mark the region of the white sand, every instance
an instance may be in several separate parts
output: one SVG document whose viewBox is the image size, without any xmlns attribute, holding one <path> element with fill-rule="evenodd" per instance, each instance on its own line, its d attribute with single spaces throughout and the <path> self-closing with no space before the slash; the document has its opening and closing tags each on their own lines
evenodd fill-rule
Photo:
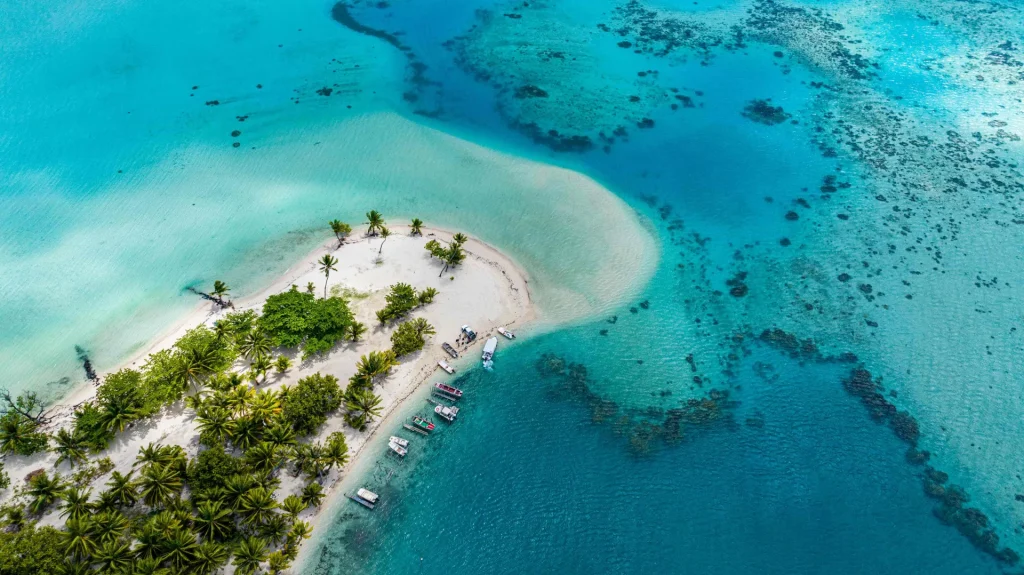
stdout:
<svg viewBox="0 0 1024 575">
<path fill-rule="evenodd" d="M 438 359 L 450 359 L 439 346 L 443 340 L 454 344 L 462 324 L 470 324 L 480 336 L 463 361 L 478 361 L 478 345 L 500 326 L 509 326 L 517 330 L 537 317 L 525 271 L 492 247 L 474 239 L 466 242 L 467 261 L 438 277 L 442 265 L 422 248 L 429 239 L 450 240 L 451 232 L 424 227 L 424 237 L 410 237 L 408 227 L 395 225 L 380 254 L 382 240 L 357 233 L 338 249 L 336 241 L 325 243 L 259 293 L 235 302 L 235 310 L 260 309 L 267 296 L 289 289 L 293 283 L 303 289 L 312 280 L 321 295 L 325 279 L 314 262 L 329 251 L 339 260 L 336 271 L 331 273 L 327 288 L 340 286 L 360 293 L 350 302 L 357 319 L 370 327 L 363 340 L 357 343 L 342 343 L 323 358 L 298 364 L 283 375 L 270 375 L 263 389 L 295 384 L 301 378 L 317 372 L 336 376 L 343 387 L 354 372 L 358 358 L 369 351 L 388 349 L 393 326 L 381 327 L 374 312 L 382 307 L 389 285 L 402 281 L 418 289 L 435 286 L 440 292 L 432 303 L 414 311 L 411 317 L 425 317 L 435 328 L 438 334 L 428 339 L 426 349 L 402 358 L 401 363 L 374 391 L 382 398 L 383 416 L 361 433 L 346 426 L 340 409 L 321 430 L 321 438 L 335 431 L 344 431 L 352 458 L 345 469 L 332 471 L 325 483 L 328 490 L 328 502 L 339 494 L 329 489 L 343 473 L 354 466 L 368 440 L 394 410 L 423 383 L 443 380 L 450 377 L 435 366 Z M 149 419 L 136 423 L 113 441 L 109 449 L 95 457 L 111 457 L 117 471 L 129 472 L 140 448 L 150 443 L 181 445 L 193 457 L 199 449 L 193 411 L 178 403 Z M 201 323 L 211 324 L 225 314 L 213 304 L 204 301 L 180 324 L 161 337 L 153 346 L 125 365 L 140 368 L 149 353 L 171 346 L 184 332 Z M 57 455 L 48 452 L 28 458 L 17 456 L 6 458 L 5 465 L 14 486 L 22 485 L 26 474 L 41 467 L 51 472 Z M 94 386 L 84 386 L 51 412 L 55 415 L 49 431 L 71 424 L 73 406 L 94 396 Z M 302 480 L 283 472 L 279 499 L 302 488 Z M 42 519 L 41 524 L 63 524 L 55 508 Z M 303 518 L 318 526 L 320 514 L 308 509 Z M 94 494 L 99 492 L 109 476 L 105 475 L 93 482 Z M 65 475 L 71 470 L 65 462 L 57 470 Z M 13 488 L 3 491 L 4 498 L 11 498 Z"/>
</svg>

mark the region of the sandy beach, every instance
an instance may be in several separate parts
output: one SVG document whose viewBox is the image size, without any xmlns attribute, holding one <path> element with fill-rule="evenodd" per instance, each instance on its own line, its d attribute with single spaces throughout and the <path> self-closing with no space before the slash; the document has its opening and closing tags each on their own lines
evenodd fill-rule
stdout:
<svg viewBox="0 0 1024 575">
<path fill-rule="evenodd" d="M 355 317 L 370 328 L 360 343 L 341 342 L 327 356 L 303 362 L 293 356 L 296 365 L 285 373 L 269 375 L 263 389 L 295 384 L 301 378 L 318 372 L 335 376 L 344 384 L 354 372 L 358 358 L 369 351 L 388 349 L 393 326 L 381 326 L 373 314 L 383 306 L 388 286 L 402 281 L 420 289 L 434 286 L 440 293 L 433 302 L 415 311 L 413 316 L 426 318 L 437 330 L 423 350 L 407 356 L 375 390 L 382 400 L 383 415 L 361 432 L 346 426 L 341 409 L 333 415 L 319 432 L 319 439 L 339 430 L 345 434 L 351 456 L 348 464 L 340 470 L 333 470 L 324 483 L 328 496 L 321 508 L 306 510 L 301 518 L 312 523 L 316 535 L 323 522 L 319 521 L 341 493 L 332 487 L 352 469 L 357 467 L 368 443 L 382 424 L 394 425 L 389 416 L 424 383 L 451 377 L 437 367 L 437 359 L 450 359 L 440 347 L 442 340 L 454 344 L 463 355 L 461 362 L 477 362 L 477 348 L 501 326 L 519 330 L 539 317 L 530 293 L 529 277 L 517 264 L 491 246 L 471 238 L 465 245 L 467 260 L 439 277 L 442 265 L 422 247 L 429 239 L 449 240 L 453 232 L 424 227 L 422 237 L 412 236 L 407 226 L 391 226 L 392 234 L 382 246 L 381 237 L 367 237 L 359 229 L 340 246 L 334 239 L 323 244 L 258 293 L 234 301 L 235 310 L 260 309 L 267 296 L 312 282 L 322 294 L 325 279 L 314 262 L 328 251 L 340 261 L 327 283 L 329 293 L 348 295 Z M 108 449 L 94 458 L 110 457 L 116 471 L 124 473 L 132 468 L 139 449 L 151 443 L 181 445 L 191 458 L 200 450 L 192 411 L 178 402 L 146 420 L 138 421 L 116 437 Z M 227 313 L 212 302 L 202 300 L 188 316 L 121 367 L 140 367 L 149 354 L 172 345 L 184 332 L 200 324 L 210 325 Z M 95 385 L 83 385 L 50 411 L 53 418 L 46 430 L 51 433 L 72 423 L 74 407 L 95 396 Z M 57 455 L 44 452 L 31 457 L 8 457 L 4 463 L 15 487 L 23 484 L 25 476 L 36 469 L 52 469 Z M 480 334 L 474 345 L 455 344 L 461 325 L 469 324 Z M 280 497 L 301 489 L 302 479 L 283 472 Z M 39 525 L 61 525 L 58 509 L 53 509 L 42 518 Z M 71 468 L 64 462 L 55 470 L 66 475 Z M 102 486 L 110 473 L 98 477 L 92 485 Z M 14 489 L 4 491 L 5 499 L 12 497 Z"/>
</svg>

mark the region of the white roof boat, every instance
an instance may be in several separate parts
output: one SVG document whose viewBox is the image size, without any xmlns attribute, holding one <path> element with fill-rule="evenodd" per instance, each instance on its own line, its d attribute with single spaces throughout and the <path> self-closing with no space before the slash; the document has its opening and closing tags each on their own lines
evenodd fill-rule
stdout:
<svg viewBox="0 0 1024 575">
<path fill-rule="evenodd" d="M 458 414 L 460 408 L 453 406 L 436 405 L 434 411 L 435 413 L 450 423 L 454 421 Z"/>
<path fill-rule="evenodd" d="M 355 496 L 346 494 L 345 496 L 369 509 L 374 509 L 379 497 L 376 493 L 370 491 L 364 488 L 360 488 Z"/>
<path fill-rule="evenodd" d="M 502 327 L 497 328 L 498 333 L 510 340 L 515 339 L 516 335 L 512 332 Z"/>
<path fill-rule="evenodd" d="M 455 374 L 455 369 L 450 366 L 447 362 L 443 360 L 439 360 L 437 363 L 439 367 L 440 367 L 445 371 L 450 374 Z"/>
<path fill-rule="evenodd" d="M 447 385 L 443 383 L 435 383 L 434 386 L 435 390 L 444 395 L 455 399 L 459 399 L 463 396 L 463 391 L 457 388 Z"/>
<path fill-rule="evenodd" d="M 388 444 L 389 449 L 401 457 L 404 457 L 407 453 L 407 449 L 399 444 L 389 441 L 389 446 Z"/>
<path fill-rule="evenodd" d="M 492 367 L 493 363 L 492 358 L 497 346 L 497 337 L 491 337 L 485 342 L 482 355 L 483 364 L 484 368 L 489 369 Z"/>
<path fill-rule="evenodd" d="M 389 442 L 396 444 L 404 448 L 408 447 L 409 443 L 407 439 L 396 436 L 391 436 Z"/>
</svg>

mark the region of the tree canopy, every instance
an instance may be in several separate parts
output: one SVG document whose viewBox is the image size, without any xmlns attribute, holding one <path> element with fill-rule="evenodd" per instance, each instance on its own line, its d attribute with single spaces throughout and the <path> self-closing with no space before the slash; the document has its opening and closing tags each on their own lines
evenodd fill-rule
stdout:
<svg viewBox="0 0 1024 575">
<path fill-rule="evenodd" d="M 354 320 L 347 303 L 344 299 L 336 297 L 317 299 L 313 294 L 300 292 L 295 285 L 288 291 L 268 297 L 263 307 L 263 313 L 259 320 L 259 324 L 265 331 L 274 347 L 294 348 L 301 347 L 303 359 L 328 351 L 339 341 L 345 337 Z"/>
</svg>

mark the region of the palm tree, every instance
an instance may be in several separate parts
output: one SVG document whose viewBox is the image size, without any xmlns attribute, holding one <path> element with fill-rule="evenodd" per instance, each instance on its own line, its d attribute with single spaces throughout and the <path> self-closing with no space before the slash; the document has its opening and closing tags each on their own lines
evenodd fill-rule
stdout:
<svg viewBox="0 0 1024 575">
<path fill-rule="evenodd" d="M 16 532 L 21 530 L 24 526 L 26 520 L 23 508 L 19 506 L 8 506 L 5 513 L 0 513 L 0 516 L 6 516 L 6 523 L 8 530 Z"/>
<path fill-rule="evenodd" d="M 240 542 L 235 552 L 233 563 L 236 567 L 235 573 L 239 575 L 251 575 L 258 569 L 260 565 L 267 557 L 266 549 L 267 545 L 265 541 L 259 538 L 253 537 L 248 537 Z"/>
<path fill-rule="evenodd" d="M 5 417 L 0 420 L 0 452 L 5 453 L 16 453 L 18 449 L 33 431 L 34 425 L 26 419 L 21 417 Z"/>
<path fill-rule="evenodd" d="M 118 397 L 104 403 L 102 410 L 102 422 L 108 431 L 112 431 L 123 432 L 125 428 L 128 424 L 141 416 L 141 412 L 136 406 L 131 404 L 126 398 Z"/>
<path fill-rule="evenodd" d="M 235 420 L 233 429 L 229 437 L 234 446 L 244 451 L 257 443 L 261 440 L 261 433 L 262 423 L 257 419 L 250 417 L 242 417 Z"/>
<path fill-rule="evenodd" d="M 271 418 L 281 412 L 281 404 L 277 395 L 273 391 L 267 390 L 263 390 L 250 398 L 248 405 L 248 415 L 265 426 L 271 419 Z"/>
<path fill-rule="evenodd" d="M 72 561 L 67 561 L 58 566 L 57 575 L 91 575 L 95 572 L 89 562 L 85 561 L 81 561 L 71 560 Z M 137 575 L 137 571 L 132 574 Z"/>
<path fill-rule="evenodd" d="M 161 566 L 161 562 L 158 560 L 153 558 L 137 559 L 134 563 L 131 575 L 170 575 L 171 571 Z"/>
<path fill-rule="evenodd" d="M 261 383 L 265 381 L 267 372 L 271 369 L 272 365 L 269 355 L 262 355 L 255 358 L 250 365 L 250 371 L 254 384 L 257 378 L 262 378 Z"/>
<path fill-rule="evenodd" d="M 264 440 L 278 447 L 286 448 L 295 444 L 296 440 L 294 429 L 290 424 L 282 421 L 278 421 L 269 427 L 264 434 Z"/>
<path fill-rule="evenodd" d="M 348 335 L 349 339 L 353 342 L 358 342 L 367 330 L 367 326 L 361 322 L 355 321 L 349 326 Z"/>
<path fill-rule="evenodd" d="M 212 408 L 206 410 L 200 415 L 196 416 L 197 428 L 201 435 L 207 435 L 212 437 L 218 441 L 222 441 L 231 434 L 234 424 L 228 412 L 222 408 Z"/>
<path fill-rule="evenodd" d="M 101 544 L 119 540 L 128 532 L 130 525 L 129 520 L 119 511 L 114 510 L 95 514 L 91 519 L 93 534 L 98 539 Z"/>
<path fill-rule="evenodd" d="M 144 468 L 139 482 L 142 498 L 146 505 L 154 507 L 165 503 L 178 494 L 183 486 L 181 476 L 169 465 L 150 464 Z"/>
<path fill-rule="evenodd" d="M 369 226 L 368 231 L 368 235 L 376 235 L 376 232 L 384 226 L 384 220 L 382 214 L 375 210 L 372 210 L 366 214 Z"/>
<path fill-rule="evenodd" d="M 387 350 L 382 352 L 376 351 L 371 351 L 366 355 L 362 355 L 356 367 L 356 373 L 361 376 L 369 380 L 372 386 L 375 382 L 375 377 L 389 373 L 392 368 L 398 364 L 397 358 L 392 350 Z"/>
<path fill-rule="evenodd" d="M 264 487 L 254 487 L 247 492 L 242 498 L 240 508 L 244 516 L 246 524 L 263 524 L 277 506 L 277 504 L 272 492 Z"/>
<path fill-rule="evenodd" d="M 99 564 L 101 572 L 110 573 L 115 573 L 124 570 L 131 565 L 133 557 L 130 543 L 117 540 L 111 540 L 102 544 L 99 548 L 94 551 L 92 558 L 94 562 Z"/>
<path fill-rule="evenodd" d="M 91 521 L 88 516 L 75 519 L 70 519 L 66 522 L 64 530 L 61 533 L 63 547 L 66 554 L 72 557 L 83 558 L 87 558 L 91 556 L 96 546 L 96 540 L 94 539 Z"/>
<path fill-rule="evenodd" d="M 339 432 L 334 432 L 328 437 L 324 455 L 329 467 L 337 466 L 339 468 L 343 467 L 348 462 L 348 449 L 343 434 Z"/>
<path fill-rule="evenodd" d="M 245 454 L 244 460 L 249 464 L 251 468 L 259 472 L 270 472 L 276 469 L 280 465 L 282 458 L 278 446 L 265 441 L 252 446 Z"/>
<path fill-rule="evenodd" d="M 91 495 L 91 491 L 84 487 L 77 486 L 69 488 L 62 493 L 61 497 L 64 501 L 60 515 L 62 517 L 66 516 L 71 520 L 77 520 L 88 516 L 92 510 L 92 506 L 89 501 Z"/>
<path fill-rule="evenodd" d="M 229 477 L 224 481 L 223 488 L 223 498 L 224 502 L 231 509 L 236 511 L 240 509 L 242 500 L 246 493 L 254 486 L 255 480 L 251 475 L 237 474 Z"/>
<path fill-rule="evenodd" d="M 324 497 L 323 488 L 319 483 L 311 482 L 304 486 L 301 496 L 301 499 L 310 507 L 319 507 Z"/>
<path fill-rule="evenodd" d="M 289 534 L 289 540 L 294 540 L 296 543 L 304 539 L 308 539 L 312 534 L 312 528 L 309 523 L 302 521 L 295 521 Z"/>
<path fill-rule="evenodd" d="M 260 536 L 268 540 L 274 545 L 278 545 L 283 542 L 287 535 L 290 527 L 289 519 L 285 515 L 278 513 L 272 513 L 258 528 L 258 532 Z"/>
<path fill-rule="evenodd" d="M 116 511 L 120 510 L 120 503 L 111 491 L 104 491 L 99 494 L 96 500 L 92 505 L 93 511 L 97 513 L 101 513 L 111 511 Z"/>
<path fill-rule="evenodd" d="M 370 389 L 363 388 L 351 389 L 346 398 L 346 408 L 348 411 L 348 421 L 351 426 L 362 431 L 365 429 L 366 425 L 381 414 L 381 398 L 375 395 Z"/>
<path fill-rule="evenodd" d="M 247 385 L 237 385 L 229 390 L 225 397 L 225 403 L 232 413 L 239 415 L 245 412 L 251 397 L 255 395 L 255 391 Z"/>
<path fill-rule="evenodd" d="M 431 303 L 438 294 L 438 290 L 432 287 L 428 287 L 421 291 L 417 296 L 418 301 L 421 306 Z"/>
<path fill-rule="evenodd" d="M 339 247 L 340 247 L 346 235 L 351 232 L 351 227 L 347 224 L 336 219 L 333 219 L 329 224 L 339 243 Z"/>
<path fill-rule="evenodd" d="M 314 282 L 310 281 L 308 283 L 307 281 L 306 292 L 310 294 L 314 294 L 315 292 L 316 287 Z"/>
<path fill-rule="evenodd" d="M 411 234 L 413 235 L 422 236 L 422 227 L 424 222 L 418 218 L 413 218 L 411 224 Z"/>
<path fill-rule="evenodd" d="M 141 529 L 136 530 L 133 534 L 137 541 L 134 551 L 141 560 L 158 560 L 162 552 L 162 545 L 166 538 L 169 532 L 166 532 L 155 525 L 152 520 L 143 525 Z"/>
<path fill-rule="evenodd" d="M 216 279 L 213 289 L 210 294 L 210 295 L 216 299 L 219 305 L 224 306 L 228 305 L 223 298 L 231 291 L 228 285 L 222 281 Z"/>
<path fill-rule="evenodd" d="M 452 244 L 456 246 L 462 246 L 469 238 L 465 235 L 460 232 L 455 234 L 452 238 Z"/>
<path fill-rule="evenodd" d="M 442 259 L 445 265 L 439 274 L 439 278 L 449 268 L 460 264 L 465 258 L 465 254 L 461 247 L 461 244 L 454 243 L 442 252 Z"/>
<path fill-rule="evenodd" d="M 51 478 L 44 470 L 37 475 L 33 476 L 29 481 L 29 488 L 26 494 L 32 499 L 28 506 L 31 513 L 39 515 L 60 498 L 64 490 L 64 485 L 59 475 L 55 475 Z"/>
<path fill-rule="evenodd" d="M 433 326 L 424 318 L 416 318 L 410 321 L 416 332 L 421 338 L 425 336 L 435 335 L 436 332 Z"/>
<path fill-rule="evenodd" d="M 107 483 L 109 492 L 117 503 L 126 507 L 130 507 L 136 504 L 139 498 L 133 478 L 134 471 L 129 471 L 125 476 L 119 472 L 114 471 Z"/>
<path fill-rule="evenodd" d="M 291 366 L 291 360 L 287 356 L 283 355 L 278 355 L 274 362 L 274 366 L 278 374 L 284 374 Z"/>
<path fill-rule="evenodd" d="M 87 462 L 87 451 L 86 438 L 83 432 L 79 430 L 70 431 L 66 428 L 61 428 L 54 437 L 55 445 L 54 451 L 59 455 L 53 467 L 59 466 L 65 459 L 73 467 L 77 464 L 81 464 Z"/>
<path fill-rule="evenodd" d="M 279 575 L 288 569 L 291 565 L 291 561 L 285 553 L 280 550 L 274 552 L 269 555 L 267 560 L 268 564 L 268 575 Z"/>
<path fill-rule="evenodd" d="M 289 495 L 281 502 L 280 507 L 286 514 L 294 520 L 307 507 L 300 497 L 293 495 Z"/>
<path fill-rule="evenodd" d="M 335 265 L 338 263 L 338 259 L 329 254 L 325 254 L 321 259 L 317 261 L 320 267 L 320 271 L 325 274 L 325 279 L 324 298 L 327 299 L 327 283 L 329 280 L 329 275 L 331 271 L 336 271 Z"/>
<path fill-rule="evenodd" d="M 211 575 L 217 572 L 227 561 L 230 555 L 229 551 L 225 545 L 211 541 L 208 541 L 201 544 L 194 550 L 192 563 L 189 566 L 189 572 L 198 575 Z"/>
<path fill-rule="evenodd" d="M 174 568 L 181 571 L 192 561 L 194 553 L 198 546 L 195 534 L 189 530 L 184 528 L 177 528 L 172 531 L 166 539 L 163 546 L 165 552 L 162 558 L 163 561 L 169 561 Z"/>
<path fill-rule="evenodd" d="M 255 360 L 269 355 L 271 347 L 271 343 L 265 332 L 260 326 L 251 331 L 244 337 L 239 349 L 243 356 L 251 360 Z"/>
<path fill-rule="evenodd" d="M 193 523 L 196 530 L 205 540 L 210 541 L 222 540 L 230 534 L 235 526 L 231 516 L 231 510 L 224 507 L 220 501 L 204 501 L 198 505 Z"/>
<path fill-rule="evenodd" d="M 217 341 L 221 341 L 224 338 L 232 334 L 232 328 L 230 324 L 223 320 L 216 320 L 213 325 L 213 330 L 216 337 Z"/>
<path fill-rule="evenodd" d="M 381 254 L 383 246 L 387 239 L 391 234 L 390 230 L 386 227 L 382 226 L 380 230 L 380 235 L 382 236 L 383 240 L 380 246 L 378 253 Z"/>
</svg>

